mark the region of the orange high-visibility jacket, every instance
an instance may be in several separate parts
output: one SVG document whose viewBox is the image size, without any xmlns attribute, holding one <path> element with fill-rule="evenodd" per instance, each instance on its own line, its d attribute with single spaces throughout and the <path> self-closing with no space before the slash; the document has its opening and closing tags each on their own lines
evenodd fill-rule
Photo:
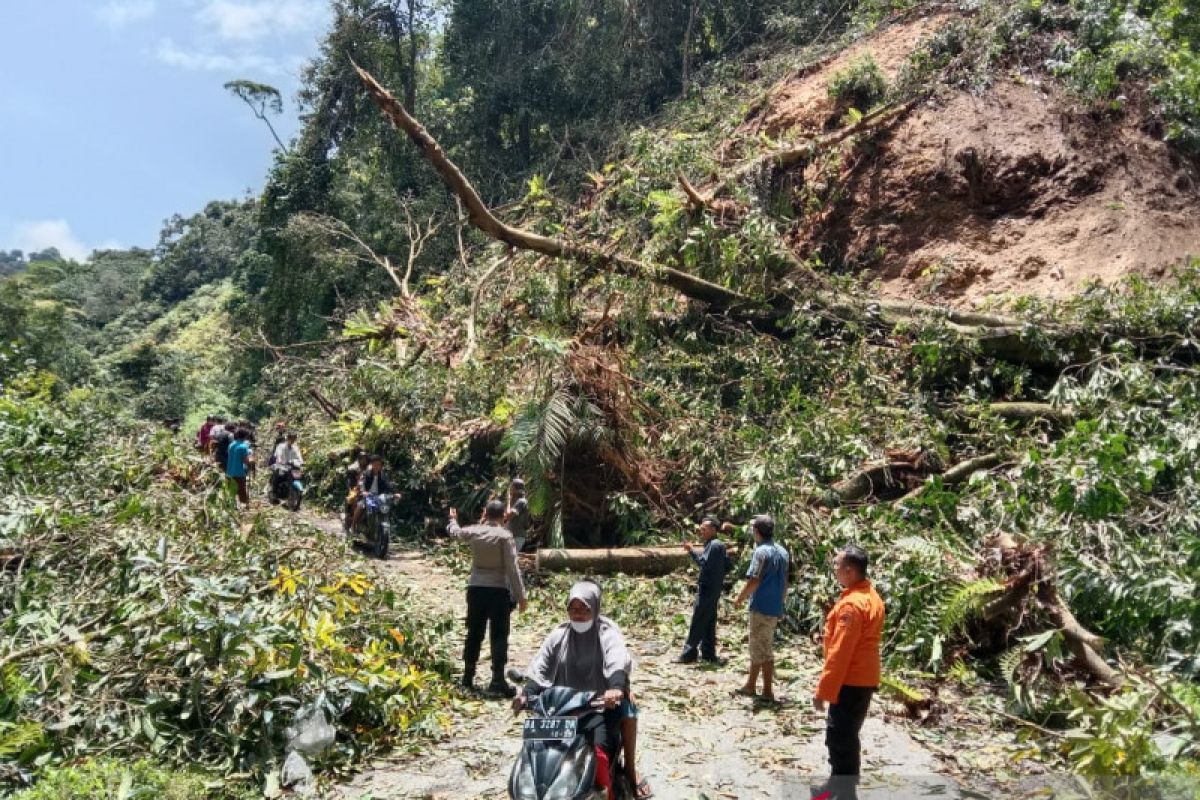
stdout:
<svg viewBox="0 0 1200 800">
<path fill-rule="evenodd" d="M 869 580 L 865 579 L 844 590 L 840 598 L 828 614 L 824 634 L 824 649 L 825 661 L 815 697 L 836 704 L 841 686 L 878 687 L 881 675 L 880 647 L 885 615 L 884 604 Z"/>
</svg>

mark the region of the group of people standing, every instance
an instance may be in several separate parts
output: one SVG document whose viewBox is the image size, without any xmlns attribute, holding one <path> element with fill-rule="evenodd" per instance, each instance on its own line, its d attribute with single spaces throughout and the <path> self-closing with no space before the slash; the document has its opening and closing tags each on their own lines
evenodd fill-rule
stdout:
<svg viewBox="0 0 1200 800">
<path fill-rule="evenodd" d="M 229 421 L 221 415 L 210 415 L 198 430 L 195 441 L 197 449 L 213 458 L 217 466 L 222 470 L 239 506 L 248 506 L 250 502 L 248 481 L 257 469 L 253 450 L 257 440 L 255 426 L 248 422 Z M 284 423 L 280 422 L 275 425 L 275 440 L 268 466 L 277 463 L 303 465 L 303 458 L 298 445 L 298 436 L 293 432 L 288 432 Z"/>
<path fill-rule="evenodd" d="M 566 619 L 546 639 L 524 676 L 525 686 L 520 693 L 505 680 L 511 612 L 528 605 L 512 523 L 517 515 L 511 490 L 508 503 L 492 499 L 478 525 L 460 526 L 456 509 L 451 509 L 447 533 L 472 545 L 473 565 L 468 584 L 463 686 L 473 688 L 485 629 L 490 629 L 492 679 L 487 688 L 492 694 L 513 698 L 515 711 L 527 705 L 530 698 L 550 686 L 565 686 L 581 691 L 594 691 L 605 700 L 606 724 L 596 733 L 598 746 L 621 738 L 628 777 L 641 798 L 651 796 L 650 788 L 636 771 L 637 710 L 629 684 L 633 663 L 618 625 L 599 614 L 601 590 L 592 580 L 575 584 L 567 600 Z M 832 570 L 843 592 L 827 615 L 824 634 L 824 665 L 812 698 L 813 709 L 826 714 L 826 737 L 831 777 L 813 796 L 853 798 L 860 768 L 860 732 L 881 676 L 880 645 L 885 606 L 868 577 L 869 558 L 861 548 L 850 544 L 837 551 Z M 786 549 L 775 541 L 775 521 L 767 515 L 758 515 L 748 525 L 754 544 L 743 587 L 733 602 L 736 608 L 748 604 L 749 670 L 745 682 L 732 693 L 775 705 L 774 633 L 783 616 L 791 563 Z M 701 548 L 687 541 L 683 545 L 700 569 L 689 632 L 677 662 L 724 664 L 717 651 L 717 617 L 728 574 L 735 568 L 720 534 L 737 530 L 708 516 L 700 523 Z M 517 525 L 523 534 L 528 524 L 527 518 Z"/>
<path fill-rule="evenodd" d="M 832 571 L 843 592 L 826 616 L 823 644 L 824 664 L 811 701 L 815 710 L 826 715 L 826 739 L 831 777 L 813 796 L 831 798 L 855 797 L 861 754 L 860 732 L 881 677 L 881 642 L 885 613 L 884 604 L 868 577 L 869 557 L 860 547 L 848 544 L 836 553 Z M 773 518 L 759 514 L 748 524 L 754 545 L 744 587 L 733 602 L 738 608 L 749 600 L 748 628 L 749 668 L 746 682 L 733 693 L 774 704 L 774 648 L 775 630 L 784 613 L 791 557 L 774 539 L 775 525 Z M 683 545 L 701 569 L 686 646 L 676 661 L 693 664 L 698 659 L 723 664 L 716 651 L 716 623 L 726 575 L 733 567 L 724 543 L 718 538 L 718 521 L 710 517 L 701 522 L 700 534 L 705 544 L 701 553 L 690 542 Z M 727 523 L 719 528 L 727 533 L 736 529 Z M 759 676 L 762 680 L 762 694 L 757 693 Z"/>
</svg>

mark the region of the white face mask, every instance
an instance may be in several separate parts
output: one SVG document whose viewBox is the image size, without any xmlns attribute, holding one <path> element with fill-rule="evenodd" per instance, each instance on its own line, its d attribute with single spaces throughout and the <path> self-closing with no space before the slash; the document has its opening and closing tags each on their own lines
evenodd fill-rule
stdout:
<svg viewBox="0 0 1200 800">
<path fill-rule="evenodd" d="M 590 619 L 584 622 L 572 621 L 570 623 L 573 630 L 579 633 L 584 633 L 591 629 L 595 621 Z"/>
</svg>

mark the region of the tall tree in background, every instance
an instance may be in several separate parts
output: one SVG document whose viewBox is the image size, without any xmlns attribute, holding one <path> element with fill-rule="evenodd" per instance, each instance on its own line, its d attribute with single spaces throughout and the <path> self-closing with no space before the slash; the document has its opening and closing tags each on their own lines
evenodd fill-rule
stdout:
<svg viewBox="0 0 1200 800">
<path fill-rule="evenodd" d="M 243 101 L 252 111 L 255 117 L 264 122 L 275 140 L 280 150 L 286 153 L 288 149 L 279 136 L 268 114 L 277 116 L 282 113 L 283 107 L 280 92 L 273 86 L 243 79 L 226 82 L 224 88 Z"/>
</svg>

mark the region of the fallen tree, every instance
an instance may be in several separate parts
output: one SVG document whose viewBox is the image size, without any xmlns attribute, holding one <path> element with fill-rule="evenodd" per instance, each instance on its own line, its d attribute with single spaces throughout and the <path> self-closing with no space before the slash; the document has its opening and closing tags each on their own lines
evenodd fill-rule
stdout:
<svg viewBox="0 0 1200 800">
<path fill-rule="evenodd" d="M 663 575 L 689 567 L 693 563 L 691 557 L 681 545 L 663 547 L 635 547 L 600 549 L 542 549 L 537 552 L 536 565 L 539 571 L 566 571 L 588 574 L 606 574 L 621 573 L 641 575 Z M 729 548 L 730 559 L 737 559 L 737 548 Z"/>
<path fill-rule="evenodd" d="M 967 480 L 976 473 L 993 469 L 1001 464 L 1001 456 L 997 453 L 990 453 L 960 462 L 939 475 L 944 486 L 954 486 Z M 930 483 L 926 482 L 910 491 L 896 502 L 900 503 L 917 498 L 925 492 Z"/>
<path fill-rule="evenodd" d="M 995 538 L 985 562 L 990 571 L 995 571 L 1006 577 L 1003 590 L 982 607 L 981 616 L 984 623 L 999 625 L 1006 629 L 1020 626 L 1032 609 L 1040 610 L 1056 627 L 1074 658 L 1075 663 L 1098 681 L 1112 688 L 1119 688 L 1125 682 L 1120 673 L 1107 664 L 1100 653 L 1104 640 L 1080 624 L 1058 593 L 1051 548 L 1047 544 L 1032 546 L 1004 534 Z"/>
<path fill-rule="evenodd" d="M 1072 410 L 1056 407 L 1046 403 L 1032 402 L 997 402 L 987 405 L 987 411 L 1005 420 L 1028 421 L 1042 419 L 1059 424 L 1068 424 L 1074 421 L 1075 415 Z"/>
<path fill-rule="evenodd" d="M 929 475 L 937 472 L 937 466 L 932 453 L 923 449 L 915 451 L 892 450 L 886 451 L 886 462 L 869 465 L 850 476 L 834 484 L 822 501 L 827 506 L 856 503 L 875 497 L 882 497 L 912 491 Z"/>
<path fill-rule="evenodd" d="M 723 310 L 738 306 L 753 305 L 754 301 L 747 296 L 674 268 L 654 265 L 607 251 L 595 245 L 575 243 L 540 235 L 502 222 L 491 212 L 471 183 L 420 122 L 367 72 L 355 64 L 355 69 L 375 101 L 393 124 L 410 138 L 466 208 L 469 221 L 487 236 L 516 248 L 537 252 L 551 257 L 568 259 L 588 266 L 612 269 L 623 274 L 651 279 L 671 287 L 691 298 L 703 301 L 713 308 Z"/>
<path fill-rule="evenodd" d="M 895 326 L 937 320 L 985 356 L 1055 372 L 1070 363 L 1084 361 L 1092 352 L 1113 346 L 1108 332 L 1042 324 L 911 303 L 848 297 L 816 290 L 797 298 L 781 294 L 760 300 L 669 266 L 652 264 L 614 252 L 603 246 L 544 236 L 500 221 L 485 204 L 469 180 L 419 121 L 369 73 L 351 62 L 371 97 L 397 129 L 408 136 L 467 210 L 469 222 L 487 236 L 512 247 L 574 262 L 589 270 L 606 270 L 658 283 L 706 305 L 710 314 L 722 315 L 771 335 L 786 335 L 782 321 L 801 307 L 808 313 L 861 319 L 873 328 L 890 332 Z M 816 143 L 790 148 L 767 156 L 768 163 L 784 166 L 797 164 L 815 147 L 828 146 L 906 111 L 910 104 L 887 107 Z M 1192 359 L 1200 352 L 1200 348 L 1184 337 L 1138 337 L 1140 350 L 1161 355 L 1183 348 Z M 685 188 L 691 203 L 703 203 L 706 197 L 690 185 Z M 742 169 L 761 169 L 763 161 L 755 161 Z"/>
<path fill-rule="evenodd" d="M 823 152 L 860 133 L 869 131 L 898 120 L 924 98 L 918 97 L 904 102 L 887 104 L 865 115 L 856 122 L 836 132 L 804 141 L 750 160 L 735 168 L 726 175 L 716 179 L 713 186 L 707 191 L 698 190 L 681 171 L 677 175 L 680 185 L 687 197 L 691 208 L 714 210 L 712 205 L 735 185 L 764 172 L 804 168 Z"/>
</svg>

